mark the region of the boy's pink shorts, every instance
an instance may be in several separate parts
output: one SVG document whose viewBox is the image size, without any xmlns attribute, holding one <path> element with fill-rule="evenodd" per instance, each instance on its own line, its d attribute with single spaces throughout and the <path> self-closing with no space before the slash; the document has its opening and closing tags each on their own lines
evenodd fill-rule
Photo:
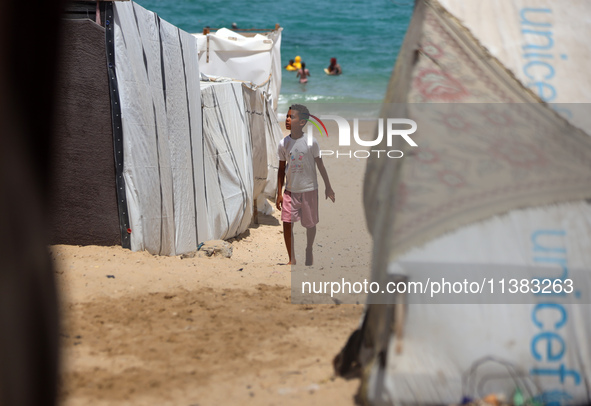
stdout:
<svg viewBox="0 0 591 406">
<path fill-rule="evenodd" d="M 285 191 L 283 195 L 283 203 L 282 207 L 281 220 L 285 222 L 293 223 L 301 220 L 302 226 L 306 228 L 312 228 L 319 222 L 318 209 L 318 190 L 316 190 L 300 193 L 293 193 L 289 191 Z"/>
</svg>

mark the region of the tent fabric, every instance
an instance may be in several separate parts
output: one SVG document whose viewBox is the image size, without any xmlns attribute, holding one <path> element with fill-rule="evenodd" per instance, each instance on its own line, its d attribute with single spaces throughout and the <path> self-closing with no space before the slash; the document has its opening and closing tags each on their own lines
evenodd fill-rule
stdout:
<svg viewBox="0 0 591 406">
<path fill-rule="evenodd" d="M 263 196 L 275 197 L 278 161 L 275 152 L 282 135 L 272 104 L 272 97 L 266 87 L 259 87 L 221 77 L 213 79 L 221 83 L 205 85 L 203 109 L 198 43 L 195 37 L 162 20 L 155 14 L 132 2 L 116 2 L 107 6 L 109 16 L 106 30 L 90 21 L 73 21 L 67 23 L 66 36 L 71 45 L 64 54 L 66 74 L 62 76 L 60 115 L 69 119 L 58 121 L 60 156 L 75 154 L 68 162 L 57 158 L 59 196 L 54 207 L 55 241 L 113 245 L 120 237 L 124 247 L 162 255 L 176 255 L 196 250 L 198 242 L 233 237 L 245 231 L 250 224 L 255 198 L 270 209 Z M 80 181 L 99 195 L 79 193 Z M 79 214 L 78 206 L 94 212 L 91 220 Z M 280 47 L 280 31 L 271 34 L 274 46 Z M 88 138 L 88 122 L 101 134 Z M 266 52 L 270 49 L 269 38 L 258 42 Z M 104 83 L 99 80 L 106 68 L 109 77 Z M 104 164 L 98 165 L 87 165 L 98 160 Z"/>
<path fill-rule="evenodd" d="M 409 86 L 405 94 L 407 104 L 385 104 L 384 117 L 407 117 L 417 122 L 416 138 L 421 140 L 418 147 L 410 147 L 399 136 L 393 148 L 405 151 L 406 155 L 402 160 L 370 159 L 366 179 L 366 212 L 370 229 L 383 226 L 383 219 L 396 215 L 387 221 L 392 237 L 384 240 L 384 250 L 388 252 L 387 262 L 411 248 L 461 226 L 515 209 L 537 205 L 591 198 L 591 139 L 584 133 L 571 125 L 526 89 L 453 20 L 447 17 L 436 1 L 424 3 L 420 35 L 407 41 L 407 47 L 419 50 L 416 57 L 399 61 L 414 61 L 405 79 L 394 74 L 394 86 Z M 499 103 L 471 107 L 471 103 Z M 430 106 L 421 103 L 439 103 Z"/>
<path fill-rule="evenodd" d="M 272 106 L 271 95 L 260 88 L 255 88 L 243 83 L 242 87 L 245 104 L 246 113 L 252 148 L 252 153 L 254 184 L 254 199 L 258 199 L 262 195 L 262 199 L 266 198 L 275 199 L 277 191 L 278 158 L 277 153 L 278 144 L 284 136 L 276 114 Z"/>
<path fill-rule="evenodd" d="M 279 163 L 279 159 L 277 153 L 279 143 L 283 137 L 283 133 L 280 126 L 277 115 L 274 109 L 269 95 L 265 96 L 266 128 L 266 141 L 267 163 L 267 172 L 268 170 L 267 181 L 264 190 L 264 196 L 274 201 L 277 195 L 277 187 Z"/>
<path fill-rule="evenodd" d="M 591 118 L 566 104 L 591 102 L 591 79 L 585 66 L 591 58 L 591 50 L 586 39 L 591 35 L 591 3 L 584 0 L 569 0 L 558 3 L 551 0 L 484 0 L 480 1 L 440 0 L 441 5 L 456 18 L 478 39 L 481 44 L 525 85 L 571 122 L 591 135 Z"/>
<path fill-rule="evenodd" d="M 245 231 L 250 224 L 253 214 L 253 201 L 254 185 L 252 148 L 244 99 L 242 84 L 238 82 L 201 82 L 201 94 L 203 121 L 203 129 L 205 193 L 208 223 L 206 239 L 225 239 L 233 237 Z"/>
<path fill-rule="evenodd" d="M 208 240 L 231 238 L 245 231 L 251 222 L 255 200 L 269 185 L 269 169 L 277 166 L 274 160 L 269 160 L 268 145 L 276 146 L 279 131 L 275 119 L 271 125 L 268 118 L 275 114 L 268 111 L 270 94 L 262 88 L 220 78 L 213 82 L 201 82 L 198 41 L 195 37 L 182 31 L 132 2 L 115 3 L 115 70 L 118 82 L 123 136 L 124 167 L 123 171 L 131 229 L 131 248 L 162 255 L 176 255 L 195 250 L 198 243 Z M 268 60 L 264 69 L 271 67 L 269 52 L 273 42 L 265 37 L 253 49 L 256 53 L 263 50 Z M 226 46 L 231 50 L 234 43 Z"/>
<path fill-rule="evenodd" d="M 192 34 L 198 39 L 199 59 L 200 70 L 206 74 L 223 76 L 239 80 L 251 82 L 255 85 L 263 87 L 272 96 L 274 109 L 276 109 L 281 85 L 281 60 L 280 49 L 282 27 L 265 35 L 257 34 L 253 37 L 244 36 L 230 30 L 223 28 L 214 33 L 204 34 Z"/>
<path fill-rule="evenodd" d="M 243 83 L 242 88 L 245 107 L 245 112 L 252 148 L 252 154 L 254 189 L 253 198 L 257 199 L 260 194 L 262 194 L 266 185 L 268 176 L 267 153 L 266 130 L 266 109 L 264 95 L 262 91 L 258 91 Z"/>
<path fill-rule="evenodd" d="M 266 34 L 269 39 L 273 41 L 273 45 L 271 51 L 271 77 L 272 79 L 267 90 L 270 96 L 269 100 L 270 104 L 274 111 L 276 111 L 278 106 L 278 99 L 280 92 L 282 81 L 282 73 L 281 50 L 282 28 L 279 29 Z"/>
<path fill-rule="evenodd" d="M 172 255 L 195 250 L 198 239 L 198 219 L 204 219 L 203 209 L 204 203 L 197 198 L 203 191 L 203 167 L 200 163 L 201 127 L 199 76 L 199 66 L 196 58 L 197 44 L 193 37 L 164 21 L 155 14 L 132 2 L 115 3 L 115 69 L 119 86 L 124 143 L 124 174 L 131 228 L 131 250 L 147 250 L 153 254 Z"/>
<path fill-rule="evenodd" d="M 509 398 L 517 387 L 525 382 L 536 388 L 532 394 L 548 405 L 556 393 L 576 404 L 588 403 L 591 398 L 591 390 L 588 379 L 591 374 L 590 346 L 587 338 L 591 332 L 589 304 L 573 304 L 555 305 L 556 299 L 551 297 L 532 304 L 450 304 L 445 306 L 425 304 L 409 305 L 402 338 L 391 337 L 388 347 L 400 349 L 389 351 L 384 369 L 375 368 L 368 376 L 368 390 L 366 394 L 373 404 L 386 397 L 394 404 L 455 404 L 465 397 L 478 398 L 490 393 L 503 393 Z M 542 261 L 563 261 L 571 272 L 591 269 L 591 259 L 588 248 L 591 243 L 591 207 L 586 201 L 516 211 L 459 229 L 410 252 L 388 266 L 391 273 L 407 273 L 412 278 L 412 263 L 420 262 L 433 269 L 432 275 L 445 266 L 456 267 L 463 265 L 475 270 L 487 263 L 491 277 L 508 268 L 531 267 L 533 278 Z M 555 361 L 548 361 L 545 350 L 534 341 L 541 334 L 551 335 L 564 344 Z M 557 375 L 536 373 L 531 371 L 550 370 L 560 364 L 573 373 L 574 379 L 562 379 Z M 563 312 L 566 323 L 560 329 L 548 328 L 556 323 L 556 313 L 540 311 L 541 306 L 553 306 L 554 311 Z M 467 375 L 486 388 L 486 393 L 464 380 Z M 507 366 L 518 372 L 521 381 L 515 381 Z M 487 359 L 492 360 L 475 369 L 477 364 Z M 494 382 L 486 380 L 495 375 Z"/>
<path fill-rule="evenodd" d="M 382 117 L 408 117 L 417 121 L 416 148 L 407 146 L 401 138 L 391 147 L 406 152 L 402 160 L 370 159 L 366 173 L 364 199 L 366 218 L 374 240 L 372 279 L 382 286 L 398 274 L 413 278 L 412 263 L 424 262 L 435 276 L 444 264 L 465 264 L 477 270 L 484 264 L 502 269 L 527 266 L 533 274 L 544 266 L 540 259 L 544 254 L 559 272 L 576 267 L 584 271 L 579 275 L 587 281 L 590 264 L 591 207 L 584 200 L 590 196 L 589 136 L 558 115 L 483 46 L 487 42 L 475 37 L 435 0 L 418 0 L 388 89 Z M 352 336 L 340 359 L 340 368 L 352 348 L 362 380 L 360 396 L 368 404 L 460 404 L 464 397 L 482 397 L 490 393 L 502 393 L 510 399 L 516 387 L 526 385 L 540 403 L 585 404 L 590 402 L 589 326 L 590 306 L 585 304 L 563 304 L 560 311 L 569 322 L 553 334 L 560 334 L 561 350 L 551 345 L 546 349 L 556 357 L 540 357 L 541 347 L 535 347 L 544 328 L 556 322 L 555 314 L 538 314 L 539 306 L 551 306 L 544 297 L 535 297 L 530 304 L 516 305 L 448 305 L 412 304 L 401 311 L 401 305 L 368 305 L 361 329 Z M 486 15 L 500 26 L 506 18 L 500 12 Z M 556 367 L 571 372 L 572 379 L 548 371 Z M 527 5 L 545 7 L 546 1 L 531 1 Z M 501 30 L 503 47 L 509 31 Z M 468 375 L 478 383 L 465 384 Z M 403 334 L 392 334 L 392 329 L 403 329 Z M 482 384 L 490 391 L 481 394 Z M 538 235 L 547 233 L 540 244 Z"/>
</svg>

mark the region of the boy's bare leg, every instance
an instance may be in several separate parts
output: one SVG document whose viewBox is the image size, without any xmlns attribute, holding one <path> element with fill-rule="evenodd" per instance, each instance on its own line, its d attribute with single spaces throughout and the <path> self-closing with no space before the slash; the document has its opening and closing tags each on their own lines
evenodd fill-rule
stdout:
<svg viewBox="0 0 591 406">
<path fill-rule="evenodd" d="M 307 240 L 306 255 L 306 259 L 305 266 L 309 266 L 313 265 L 313 244 L 315 239 L 316 233 L 316 226 L 312 227 L 307 229 Z"/>
<path fill-rule="evenodd" d="M 292 223 L 288 222 L 283 222 L 284 239 L 288 253 L 289 261 L 287 265 L 295 265 L 296 263 L 294 252 L 294 247 L 293 243 L 294 241 L 293 236 L 293 232 Z"/>
</svg>

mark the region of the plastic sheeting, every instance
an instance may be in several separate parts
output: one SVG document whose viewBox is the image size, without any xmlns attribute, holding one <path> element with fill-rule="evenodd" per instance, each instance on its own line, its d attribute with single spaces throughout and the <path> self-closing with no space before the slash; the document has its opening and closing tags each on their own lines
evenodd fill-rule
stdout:
<svg viewBox="0 0 591 406">
<path fill-rule="evenodd" d="M 246 113 L 252 146 L 254 186 L 254 198 L 257 199 L 262 195 L 267 198 L 275 200 L 277 191 L 278 158 L 276 153 L 278 144 L 283 136 L 276 114 L 272 107 L 270 99 L 270 95 L 258 88 L 254 89 L 243 83 L 243 91 Z"/>
<path fill-rule="evenodd" d="M 277 195 L 277 186 L 279 163 L 279 159 L 277 153 L 279 143 L 283 137 L 283 134 L 275 110 L 267 96 L 265 105 L 266 109 L 266 141 L 267 163 L 268 171 L 267 178 L 267 182 L 264 189 L 264 195 L 268 198 L 274 201 Z"/>
<path fill-rule="evenodd" d="M 276 198 L 278 158 L 275 152 L 282 135 L 275 113 L 270 105 L 269 96 L 259 88 L 253 88 L 243 83 L 216 77 L 215 82 L 205 81 L 201 83 L 203 120 L 204 153 L 207 211 L 207 239 L 223 239 L 233 237 L 245 231 L 250 224 L 254 211 L 254 201 L 258 201 L 258 207 L 265 213 L 273 210 L 266 202 L 265 197 Z"/>
<path fill-rule="evenodd" d="M 591 77 L 588 73 L 587 65 L 591 57 L 591 51 L 587 39 L 591 34 L 591 3 L 584 0 L 569 0 L 557 2 L 550 0 L 481 0 L 477 1 L 441 0 L 440 3 L 474 35 L 480 43 L 524 84 L 566 118 L 591 135 L 591 118 L 570 109 L 565 103 L 591 103 Z"/>
<path fill-rule="evenodd" d="M 372 231 L 388 222 L 392 237 L 384 239 L 385 261 L 393 259 L 409 249 L 462 226 L 515 209 L 544 204 L 552 204 L 591 197 L 591 141 L 587 135 L 571 125 L 526 89 L 500 64 L 487 53 L 470 34 L 444 11 L 436 1 L 419 1 L 387 95 L 387 101 L 400 104 L 385 104 L 385 117 L 409 117 L 417 122 L 419 147 L 411 147 L 400 137 L 395 138 L 393 148 L 406 151 L 406 156 L 401 161 L 375 158 L 368 160 L 365 203 L 368 225 Z M 390 205 L 379 205 L 383 200 Z"/>
<path fill-rule="evenodd" d="M 271 75 L 272 73 L 271 81 L 268 92 L 270 96 L 269 101 L 274 111 L 277 112 L 278 103 L 278 99 L 280 92 L 282 81 L 282 71 L 281 52 L 282 28 L 278 29 L 278 30 L 267 33 L 267 37 L 273 41 L 273 46 L 271 50 Z"/>
<path fill-rule="evenodd" d="M 201 83 L 197 39 L 162 20 L 155 14 L 132 2 L 115 3 L 115 67 L 121 111 L 123 146 L 123 159 L 116 161 L 122 163 L 127 203 L 122 212 L 129 212 L 132 250 L 143 250 L 162 255 L 176 255 L 195 250 L 198 243 L 207 240 L 231 238 L 245 231 L 252 220 L 254 199 L 263 194 L 275 195 L 278 162 L 274 153 L 281 134 L 268 92 L 239 82 Z M 277 43 L 265 37 L 253 50 L 254 54 L 265 58 L 263 73 L 267 78 L 272 65 L 271 49 L 280 42 L 280 32 L 275 32 Z"/>
<path fill-rule="evenodd" d="M 244 36 L 230 30 L 223 28 L 216 32 L 205 35 L 201 34 L 193 34 L 198 40 L 200 70 L 206 74 L 223 76 L 238 80 L 248 81 L 258 86 L 264 85 L 267 92 L 272 97 L 274 109 L 276 109 L 281 85 L 281 57 L 280 52 L 282 28 L 265 34 L 257 34 L 253 37 Z"/>
<path fill-rule="evenodd" d="M 200 234 L 206 229 L 202 151 L 199 73 L 197 54 L 197 43 L 194 37 L 161 19 L 155 14 L 132 2 L 116 2 L 115 7 L 115 68 L 118 81 L 123 135 L 124 175 L 131 229 L 131 250 L 147 250 L 153 254 L 173 255 L 195 250 L 198 241 L 202 241 Z"/>
<path fill-rule="evenodd" d="M 224 239 L 233 237 L 245 231 L 250 224 L 253 214 L 253 195 L 254 191 L 252 149 L 243 95 L 242 84 L 237 82 L 225 82 L 219 83 L 201 82 L 201 93 L 203 120 L 204 171 L 206 185 L 207 218 L 208 226 L 206 239 Z"/>
<path fill-rule="evenodd" d="M 267 182 L 268 173 L 267 156 L 266 129 L 266 107 L 263 92 L 251 88 L 244 83 L 242 87 L 245 106 L 245 112 L 252 148 L 253 175 L 254 181 L 254 199 L 257 199 L 259 195 L 263 192 Z"/>
<path fill-rule="evenodd" d="M 591 356 L 588 337 L 591 333 L 589 304 L 558 304 L 555 297 L 539 298 L 536 304 L 487 304 L 409 305 L 402 338 L 391 337 L 386 365 L 382 372 L 375 368 L 368 378 L 369 388 L 366 396 L 379 405 L 379 399 L 387 399 L 394 404 L 456 404 L 464 398 L 481 398 L 490 393 L 501 393 L 510 399 L 517 386 L 530 390 L 532 396 L 544 404 L 587 404 L 591 398 L 591 390 L 588 379 L 591 374 Z M 591 256 L 588 248 L 591 243 L 591 206 L 585 202 L 511 212 L 505 216 L 461 228 L 403 256 L 395 263 L 390 263 L 390 273 L 408 274 L 412 282 L 412 264 L 419 262 L 431 268 L 433 275 L 446 266 L 455 268 L 464 265 L 473 271 L 487 263 L 490 278 L 507 268 L 531 267 L 533 278 L 544 263 L 569 264 L 553 273 L 573 275 L 574 270 L 591 269 Z"/>
<path fill-rule="evenodd" d="M 555 114 L 480 45 L 488 43 L 473 36 L 434 0 L 418 0 L 386 97 L 388 103 L 529 103 L 525 105 L 508 105 L 516 120 L 506 129 L 493 129 L 504 120 L 491 109 L 482 111 L 482 124 L 493 111 L 484 133 L 465 131 L 469 117 L 459 114 L 432 114 L 431 108 L 415 104 L 385 105 L 384 116 L 416 118 L 419 129 L 416 135 L 419 147 L 401 160 L 373 159 L 368 164 L 364 199 L 366 216 L 374 241 L 372 279 L 384 286 L 392 275 L 407 275 L 412 281 L 412 263 L 422 262 L 436 274 L 444 265 L 463 264 L 477 270 L 484 265 L 502 268 L 529 266 L 533 275 L 545 266 L 552 266 L 562 273 L 577 267 L 587 281 L 591 267 L 591 206 L 582 200 L 591 196 L 589 159 L 577 159 L 589 155 L 588 137 Z M 591 310 L 590 304 L 556 304 L 541 295 L 527 304 L 458 304 L 452 305 L 410 304 L 403 319 L 399 304 L 390 312 L 386 306 L 369 304 L 360 337 L 355 335 L 348 344 L 358 342 L 357 352 L 362 378 L 361 397 L 370 404 L 459 404 L 464 397 L 479 398 L 491 393 L 502 393 L 510 400 L 517 386 L 544 404 L 586 404 L 590 402 L 591 352 L 589 341 Z M 521 11 L 511 12 L 498 11 L 478 15 L 478 23 L 484 27 L 497 26 L 499 55 L 514 42 L 504 24 Z M 573 163 L 582 178 L 567 169 L 563 184 L 582 179 L 571 191 L 544 190 L 546 181 Z M 546 124 L 536 132 L 538 144 L 527 146 L 526 132 L 512 132 L 516 128 L 529 128 L 538 116 Z M 552 137 L 579 145 L 553 157 Z M 579 25 L 586 14 L 574 14 L 566 24 Z M 532 0 L 523 4 L 542 9 L 550 2 Z M 494 153 L 494 144 L 506 149 L 491 160 L 484 155 Z M 472 8 L 499 2 L 485 1 L 464 6 Z M 514 165 L 509 177 L 502 174 L 505 164 Z M 402 141 L 393 147 L 410 152 Z M 573 76 L 583 71 L 584 64 L 574 68 Z M 511 10 L 517 2 L 502 2 Z M 403 334 L 390 334 L 395 325 Z M 520 151 L 511 142 L 524 143 Z M 556 158 L 533 162 L 543 156 Z M 533 192 L 527 193 L 528 178 Z M 563 89 L 556 83 L 558 94 Z"/>
</svg>

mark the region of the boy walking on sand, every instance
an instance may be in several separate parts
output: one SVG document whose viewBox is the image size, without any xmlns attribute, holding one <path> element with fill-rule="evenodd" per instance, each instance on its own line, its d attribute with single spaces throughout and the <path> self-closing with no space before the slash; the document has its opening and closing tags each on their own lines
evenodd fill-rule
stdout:
<svg viewBox="0 0 591 406">
<path fill-rule="evenodd" d="M 303 129 L 310 115 L 308 110 L 304 105 L 295 104 L 290 107 L 286 119 L 286 129 L 291 130 L 291 134 L 280 141 L 278 148 L 279 161 L 278 182 L 278 188 L 276 206 L 281 212 L 281 218 L 283 225 L 285 243 L 288 251 L 289 261 L 288 265 L 295 265 L 296 261 L 293 249 L 293 234 L 292 223 L 301 220 L 302 226 L 307 229 L 306 265 L 313 265 L 313 244 L 316 233 L 316 225 L 319 221 L 318 210 L 318 186 L 316 168 L 317 166 L 325 185 L 325 196 L 335 202 L 335 194 L 331 187 L 329 179 L 321 157 L 318 142 L 313 138 L 312 146 L 308 146 L 308 140 L 304 136 Z M 285 183 L 285 193 L 282 192 Z"/>
</svg>

